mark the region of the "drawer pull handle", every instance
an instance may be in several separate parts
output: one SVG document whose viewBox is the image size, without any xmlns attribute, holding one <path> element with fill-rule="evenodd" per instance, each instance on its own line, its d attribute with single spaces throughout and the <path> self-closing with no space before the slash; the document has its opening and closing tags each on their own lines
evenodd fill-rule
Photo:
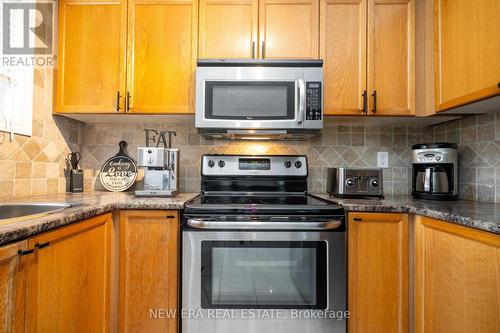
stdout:
<svg viewBox="0 0 500 333">
<path fill-rule="evenodd" d="M 177 216 L 173 215 L 167 215 L 167 218 L 169 219 L 173 219 Z"/>
<path fill-rule="evenodd" d="M 18 254 L 23 256 L 26 255 L 30 254 L 34 252 L 34 249 L 29 249 L 31 250 L 20 250 L 19 249 Z"/>
<path fill-rule="evenodd" d="M 39 243 L 35 244 L 35 247 L 39 249 L 45 248 L 46 247 L 50 245 L 50 242 L 46 242 L 44 243 Z"/>
<path fill-rule="evenodd" d="M 362 220 L 362 218 L 358 218 L 356 217 L 352 219 L 357 222 L 361 222 Z"/>
</svg>

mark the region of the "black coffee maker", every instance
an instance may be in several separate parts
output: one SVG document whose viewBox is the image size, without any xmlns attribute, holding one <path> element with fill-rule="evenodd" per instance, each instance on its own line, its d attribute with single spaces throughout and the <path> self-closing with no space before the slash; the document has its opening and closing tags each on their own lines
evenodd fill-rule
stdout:
<svg viewBox="0 0 500 333">
<path fill-rule="evenodd" d="M 417 198 L 436 200 L 456 200 L 458 197 L 458 176 L 457 153 L 457 145 L 454 143 L 441 142 L 439 143 L 430 143 L 416 144 L 412 146 L 412 195 Z"/>
</svg>

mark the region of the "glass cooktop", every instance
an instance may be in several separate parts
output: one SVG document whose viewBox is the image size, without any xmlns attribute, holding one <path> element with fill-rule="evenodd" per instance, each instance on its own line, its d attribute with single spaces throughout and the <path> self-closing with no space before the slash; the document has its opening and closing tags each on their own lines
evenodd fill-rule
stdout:
<svg viewBox="0 0 500 333">
<path fill-rule="evenodd" d="M 328 205 L 331 204 L 307 195 L 266 195 L 262 196 L 252 195 L 201 195 L 191 202 L 194 204 L 219 204 L 258 205 Z"/>
<path fill-rule="evenodd" d="M 186 208 L 185 213 L 211 212 L 215 214 L 230 212 L 258 214 L 261 213 L 271 214 L 276 213 L 282 214 L 288 211 L 290 214 L 297 213 L 320 214 L 336 214 L 343 213 L 343 207 L 339 205 L 313 196 L 308 194 L 299 194 L 295 195 L 285 194 L 257 194 L 203 194 L 186 204 Z"/>
</svg>

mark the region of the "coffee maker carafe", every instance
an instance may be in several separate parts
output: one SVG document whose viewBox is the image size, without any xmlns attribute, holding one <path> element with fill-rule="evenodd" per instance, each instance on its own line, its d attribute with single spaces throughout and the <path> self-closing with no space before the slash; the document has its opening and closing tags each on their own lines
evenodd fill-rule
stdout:
<svg viewBox="0 0 500 333">
<path fill-rule="evenodd" d="M 436 200 L 456 200 L 458 196 L 458 176 L 457 153 L 457 145 L 453 143 L 429 143 L 425 144 L 416 144 L 412 146 L 412 195 L 417 198 Z"/>
</svg>

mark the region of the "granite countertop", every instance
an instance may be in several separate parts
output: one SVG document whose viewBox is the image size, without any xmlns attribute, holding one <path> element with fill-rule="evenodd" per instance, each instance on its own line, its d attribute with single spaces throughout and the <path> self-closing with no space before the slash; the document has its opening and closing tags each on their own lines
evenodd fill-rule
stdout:
<svg viewBox="0 0 500 333">
<path fill-rule="evenodd" d="M 1 203 L 20 203 L 43 202 L 67 202 L 75 204 L 75 206 L 59 212 L 29 219 L 22 220 L 9 223 L 8 221 L 0 222 L 0 244 L 3 244 L 27 238 L 31 236 L 85 219 L 117 209 L 157 209 L 161 210 L 174 209 L 176 210 L 183 209 L 185 203 L 195 197 L 199 193 L 181 193 L 175 197 L 171 198 L 136 198 L 132 192 L 99 192 L 87 192 L 75 194 L 67 193 L 38 196 L 9 200 Z"/>
<path fill-rule="evenodd" d="M 37 234 L 117 209 L 157 209 L 161 210 L 174 209 L 179 210 L 184 208 L 185 203 L 195 197 L 199 193 L 182 193 L 173 198 L 136 198 L 133 193 L 91 192 L 76 194 L 59 194 L 39 196 L 10 200 L 4 203 L 29 202 L 69 202 L 75 204 L 75 206 L 56 213 L 9 223 L 5 221 L 4 223 L 0 222 L 0 245 L 18 240 L 24 239 Z M 320 197 L 343 205 L 347 211 L 394 213 L 412 213 L 494 233 L 500 235 L 500 204 L 470 201 L 449 201 L 445 202 L 415 199 L 409 195 L 388 196 L 384 199 L 347 199 L 331 197 L 327 194 L 315 194 Z"/>
<path fill-rule="evenodd" d="M 349 199 L 332 197 L 327 194 L 315 194 L 320 197 L 343 205 L 347 211 L 366 212 L 399 213 L 408 213 L 420 215 L 445 221 L 477 229 L 488 231 L 496 234 L 500 234 L 500 204 L 495 203 L 471 201 L 460 200 L 456 201 L 438 201 L 415 199 L 411 196 L 407 195 L 401 195 L 387 196 L 383 199 Z"/>
</svg>

